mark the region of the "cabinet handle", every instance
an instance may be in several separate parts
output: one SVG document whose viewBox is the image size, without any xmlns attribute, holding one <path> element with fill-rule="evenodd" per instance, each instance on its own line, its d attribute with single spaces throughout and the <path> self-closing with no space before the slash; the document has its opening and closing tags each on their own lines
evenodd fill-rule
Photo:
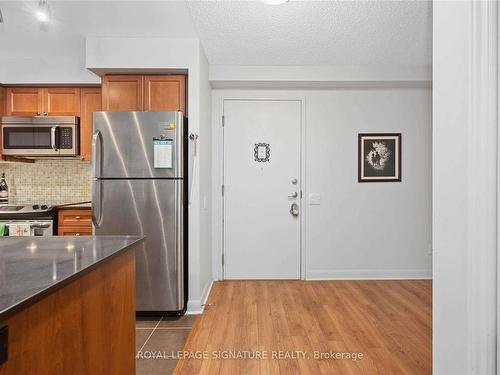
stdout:
<svg viewBox="0 0 500 375">
<path fill-rule="evenodd" d="M 75 216 L 75 217 L 76 220 L 80 220 L 82 218 L 79 216 Z"/>
<path fill-rule="evenodd" d="M 75 236 L 80 236 L 80 233 L 76 233 Z"/>
</svg>

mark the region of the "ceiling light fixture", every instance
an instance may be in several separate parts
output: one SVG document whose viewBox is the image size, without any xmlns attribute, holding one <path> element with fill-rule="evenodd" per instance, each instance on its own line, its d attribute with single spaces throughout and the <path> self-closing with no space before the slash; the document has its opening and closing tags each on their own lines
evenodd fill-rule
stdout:
<svg viewBox="0 0 500 375">
<path fill-rule="evenodd" d="M 283 4 L 289 1 L 290 0 L 260 0 L 267 4 L 272 5 L 278 5 Z"/>
<path fill-rule="evenodd" d="M 38 20 L 42 23 L 48 23 L 50 19 L 50 9 L 49 5 L 46 0 L 40 0 L 36 12 L 36 16 Z"/>
</svg>

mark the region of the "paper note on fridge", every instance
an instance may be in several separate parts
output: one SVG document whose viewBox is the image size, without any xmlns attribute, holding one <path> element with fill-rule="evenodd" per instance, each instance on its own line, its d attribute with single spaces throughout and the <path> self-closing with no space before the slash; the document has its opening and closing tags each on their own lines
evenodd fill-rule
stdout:
<svg viewBox="0 0 500 375">
<path fill-rule="evenodd" d="M 154 168 L 172 168 L 173 139 L 153 139 L 154 159 Z"/>
</svg>

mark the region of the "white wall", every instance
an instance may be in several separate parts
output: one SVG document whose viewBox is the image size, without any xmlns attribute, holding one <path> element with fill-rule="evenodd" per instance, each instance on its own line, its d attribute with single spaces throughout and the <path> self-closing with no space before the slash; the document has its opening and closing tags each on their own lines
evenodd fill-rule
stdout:
<svg viewBox="0 0 500 375">
<path fill-rule="evenodd" d="M 388 86 L 407 87 L 424 86 L 429 87 L 432 77 L 432 66 L 378 66 L 373 65 L 365 66 L 259 66 L 243 66 L 211 65 L 209 75 L 213 88 L 233 88 L 237 89 L 248 88 L 299 88 L 304 89 L 346 87 L 375 87 Z"/>
<path fill-rule="evenodd" d="M 200 170 L 200 243 L 200 250 L 201 254 L 200 261 L 200 277 L 201 303 L 205 303 L 213 279 L 212 274 L 212 132 L 211 101 L 212 90 L 208 77 L 208 73 L 209 67 L 208 62 L 202 50 L 200 50 L 200 125 L 199 144 L 200 162 L 199 166 Z"/>
<path fill-rule="evenodd" d="M 259 91 L 213 90 L 213 113 L 220 113 L 220 102 L 224 97 L 287 98 L 300 98 L 304 100 L 305 118 L 305 186 L 303 207 L 306 211 L 305 274 L 307 279 L 368 278 L 415 278 L 431 276 L 431 131 L 431 90 L 427 88 L 373 88 L 369 89 L 348 89 Z M 357 183 L 357 136 L 358 132 L 402 132 L 402 183 Z M 219 158 L 220 146 L 219 131 L 221 122 L 214 115 L 214 149 L 214 157 Z M 321 205 L 308 206 L 308 198 L 311 193 L 321 193 Z M 214 180 L 219 181 L 219 161 L 214 159 Z M 220 201 L 219 194 L 214 194 L 214 204 Z"/>
<path fill-rule="evenodd" d="M 500 317 L 498 307 L 498 196 L 499 192 L 498 167 L 498 68 L 498 3 L 494 1 L 437 1 L 433 2 L 433 51 L 433 150 L 433 226 L 434 240 L 433 275 L 433 374 L 498 374 L 498 322 Z"/>
<path fill-rule="evenodd" d="M 467 198 L 467 175 L 463 172 L 467 162 L 468 154 L 457 150 L 467 150 L 467 124 L 470 114 L 468 106 L 469 96 L 469 41 L 470 25 L 469 10 L 470 4 L 464 1 L 445 4 L 440 2 L 434 3 L 434 80 L 433 117 L 434 125 L 433 140 L 434 148 L 433 171 L 433 189 L 434 199 L 433 216 L 434 246 L 433 321 L 433 344 L 434 370 L 436 374 L 467 374 L 467 324 L 467 268 L 467 213 L 465 209 Z M 462 62 L 450 64 L 451 61 Z"/>
</svg>

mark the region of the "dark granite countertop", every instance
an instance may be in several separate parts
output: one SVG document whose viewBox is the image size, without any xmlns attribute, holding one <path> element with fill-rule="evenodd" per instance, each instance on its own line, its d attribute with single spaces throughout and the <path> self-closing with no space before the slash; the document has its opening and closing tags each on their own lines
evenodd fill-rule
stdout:
<svg viewBox="0 0 500 375">
<path fill-rule="evenodd" d="M 91 204 L 84 204 L 80 205 L 76 205 L 59 207 L 56 209 L 61 210 L 88 210 L 92 208 Z"/>
<path fill-rule="evenodd" d="M 92 207 L 92 206 L 91 202 L 81 202 L 79 203 L 72 203 L 68 204 L 58 205 L 57 206 L 59 210 L 72 209 L 88 209 Z"/>
<path fill-rule="evenodd" d="M 144 241 L 144 237 L 136 236 L 83 236 L 79 237 L 59 236 L 51 237 L 6 237 L 0 238 L 0 321 L 35 302 L 46 295 L 76 279 L 98 266 L 102 262 Z"/>
</svg>

